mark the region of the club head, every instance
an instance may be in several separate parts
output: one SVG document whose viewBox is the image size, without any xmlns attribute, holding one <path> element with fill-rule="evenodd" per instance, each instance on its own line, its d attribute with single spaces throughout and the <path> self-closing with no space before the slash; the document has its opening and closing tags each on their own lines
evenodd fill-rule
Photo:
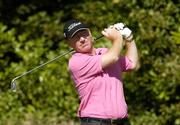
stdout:
<svg viewBox="0 0 180 125">
<path fill-rule="evenodd" d="M 14 92 L 16 92 L 16 85 L 15 81 L 12 81 L 11 84 L 11 90 Z"/>
</svg>

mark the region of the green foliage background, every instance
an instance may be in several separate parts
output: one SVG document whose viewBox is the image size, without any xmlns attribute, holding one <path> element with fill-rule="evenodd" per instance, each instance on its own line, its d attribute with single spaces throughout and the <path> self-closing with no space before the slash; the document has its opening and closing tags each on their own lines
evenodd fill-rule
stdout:
<svg viewBox="0 0 180 125">
<path fill-rule="evenodd" d="M 129 117 L 132 125 L 180 125 L 180 32 L 180 3 L 175 0 L 111 0 L 101 0 L 97 1 L 89 0 L 46 0 L 32 1 L 28 0 L 24 1 L 12 0 L 0 0 L 0 125 L 45 125 L 78 124 L 78 120 L 76 116 L 79 100 L 76 92 L 74 88 L 74 84 L 70 77 L 67 66 L 70 55 L 68 55 L 16 81 L 18 88 L 16 93 L 10 91 L 10 83 L 13 78 L 69 50 L 63 39 L 63 35 L 62 30 L 64 22 L 69 19 L 74 18 L 81 20 L 87 23 L 91 28 L 94 36 L 98 36 L 102 29 L 114 23 L 123 22 L 133 30 L 134 37 L 139 51 L 140 61 L 139 69 L 130 73 L 124 74 L 125 94 L 129 109 Z M 98 47 L 110 46 L 106 39 L 101 39 L 94 45 Z"/>
</svg>

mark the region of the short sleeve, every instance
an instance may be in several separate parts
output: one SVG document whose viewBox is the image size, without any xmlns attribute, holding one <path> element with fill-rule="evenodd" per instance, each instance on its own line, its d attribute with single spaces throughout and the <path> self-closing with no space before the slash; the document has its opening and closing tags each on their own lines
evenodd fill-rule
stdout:
<svg viewBox="0 0 180 125">
<path fill-rule="evenodd" d="M 80 58 L 76 57 L 72 58 L 69 62 L 69 67 L 71 74 L 72 72 L 73 78 L 76 81 L 81 81 L 81 82 L 85 80 L 86 81 L 91 79 L 95 77 L 98 73 L 102 72 L 101 57 L 101 55 L 90 56 L 86 55 Z"/>
<path fill-rule="evenodd" d="M 121 71 L 125 71 L 124 72 L 132 69 L 133 63 L 128 57 L 124 56 L 122 57 L 120 57 L 119 61 L 121 69 L 123 70 Z"/>
</svg>

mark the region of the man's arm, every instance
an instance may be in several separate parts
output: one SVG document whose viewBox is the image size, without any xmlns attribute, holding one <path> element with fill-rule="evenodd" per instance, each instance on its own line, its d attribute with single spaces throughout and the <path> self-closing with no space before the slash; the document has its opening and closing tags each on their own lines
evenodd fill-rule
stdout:
<svg viewBox="0 0 180 125">
<path fill-rule="evenodd" d="M 125 56 L 127 56 L 133 63 L 132 67 L 133 69 L 137 68 L 139 62 L 137 61 L 139 61 L 138 58 L 138 53 L 136 45 L 134 40 L 130 41 L 132 42 L 128 41 L 125 42 L 126 50 Z"/>
<path fill-rule="evenodd" d="M 123 45 L 123 39 L 121 34 L 120 31 L 116 30 L 115 27 L 110 27 L 108 28 L 103 31 L 102 32 L 103 35 L 112 42 L 112 46 L 113 47 L 109 48 L 108 52 L 102 55 L 102 67 L 103 69 L 116 62 L 117 62 L 117 59 L 118 61 L 120 54 L 121 49 L 122 51 Z"/>
</svg>

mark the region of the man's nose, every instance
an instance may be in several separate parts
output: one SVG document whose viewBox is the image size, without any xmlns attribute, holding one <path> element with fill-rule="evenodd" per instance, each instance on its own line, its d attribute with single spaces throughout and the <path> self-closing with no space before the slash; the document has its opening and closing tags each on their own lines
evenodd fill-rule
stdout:
<svg viewBox="0 0 180 125">
<path fill-rule="evenodd" d="M 80 42 L 83 43 L 85 42 L 85 38 L 84 37 L 80 37 Z"/>
</svg>

